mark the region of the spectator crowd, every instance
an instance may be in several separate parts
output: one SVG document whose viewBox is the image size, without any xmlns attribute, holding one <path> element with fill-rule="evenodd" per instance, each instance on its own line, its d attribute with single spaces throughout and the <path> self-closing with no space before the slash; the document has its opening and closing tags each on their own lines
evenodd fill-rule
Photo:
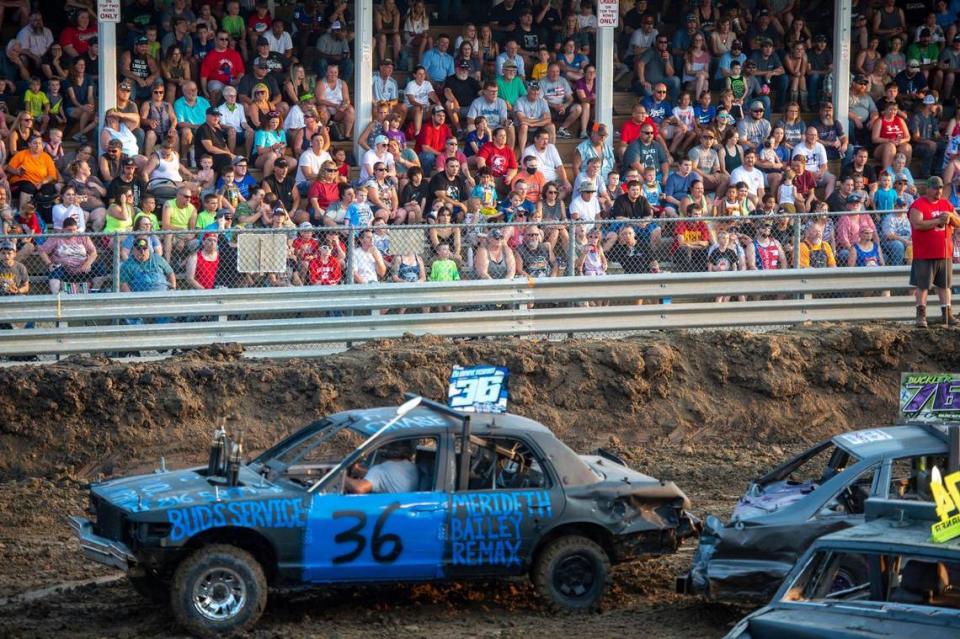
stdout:
<svg viewBox="0 0 960 639">
<path fill-rule="evenodd" d="M 613 78 L 596 77 L 596 7 L 587 0 L 505 0 L 473 6 L 456 0 L 384 0 L 374 5 L 372 109 L 354 104 L 355 7 L 345 0 L 277 2 L 273 15 L 265 0 L 125 0 L 115 53 L 98 50 L 95 0 L 66 0 L 64 7 L 26 0 L 2 3 L 0 33 L 8 36 L 0 70 L 0 279 L 8 295 L 29 291 L 28 264 L 48 269 L 49 291 L 97 289 L 118 252 L 121 291 L 234 286 L 358 283 L 552 276 L 567 272 L 602 276 L 614 262 L 627 273 L 906 264 L 913 258 L 908 210 L 927 185 L 941 182 L 945 199 L 960 205 L 960 136 L 955 81 L 960 65 L 960 0 L 854 0 L 849 114 L 833 113 L 832 2 L 784 0 L 636 0 L 621 3 Z M 237 229 L 276 229 L 286 237 L 284 272 L 240 273 Z M 615 132 L 595 120 L 597 82 L 611 82 L 635 95 L 629 115 Z M 98 78 L 101 53 L 118 68 L 117 98 L 101 120 Z M 796 230 L 794 213 L 812 213 Z M 409 224 L 426 225 L 410 242 Z M 347 142 L 359 133 L 359 156 Z"/>
</svg>

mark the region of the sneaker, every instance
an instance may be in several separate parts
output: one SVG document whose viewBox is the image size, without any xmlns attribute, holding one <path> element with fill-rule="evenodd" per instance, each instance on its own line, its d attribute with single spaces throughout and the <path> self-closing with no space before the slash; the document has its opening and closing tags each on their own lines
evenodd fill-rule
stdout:
<svg viewBox="0 0 960 639">
<path fill-rule="evenodd" d="M 580 135 L 580 139 L 587 139 L 588 137 L 588 131 L 584 130 Z"/>
<path fill-rule="evenodd" d="M 563 127 L 560 127 L 557 131 L 557 137 L 567 139 L 574 137 L 570 132 L 570 131 Z"/>
</svg>

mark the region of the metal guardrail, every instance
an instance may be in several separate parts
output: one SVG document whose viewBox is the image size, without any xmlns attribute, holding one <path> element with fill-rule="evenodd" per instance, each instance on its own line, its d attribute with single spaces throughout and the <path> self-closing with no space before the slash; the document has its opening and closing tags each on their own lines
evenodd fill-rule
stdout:
<svg viewBox="0 0 960 639">
<path fill-rule="evenodd" d="M 0 321 L 50 326 L 0 331 L 0 356 L 155 350 L 195 347 L 224 342 L 253 346 L 283 346 L 398 338 L 404 335 L 483 336 L 787 325 L 812 321 L 910 320 L 914 315 L 913 297 L 907 294 L 908 267 L 890 267 L 882 269 L 827 269 L 628 275 L 568 278 L 463 281 L 451 283 L 384 284 L 266 289 L 224 289 L 154 293 L 17 297 L 5 300 L 0 308 Z M 755 298 L 746 302 L 718 303 L 709 300 L 729 295 Z M 444 306 L 461 310 L 429 314 L 423 308 Z M 123 322 L 138 319 L 156 322 L 162 318 L 173 322 L 127 325 Z M 396 309 L 417 310 L 403 314 L 381 314 Z M 597 301 L 613 303 L 607 306 L 582 306 Z"/>
</svg>

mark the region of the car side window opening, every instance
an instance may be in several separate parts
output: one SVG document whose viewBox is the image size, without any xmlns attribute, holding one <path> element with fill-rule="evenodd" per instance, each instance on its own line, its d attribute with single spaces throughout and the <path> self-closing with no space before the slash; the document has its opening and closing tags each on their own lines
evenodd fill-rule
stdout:
<svg viewBox="0 0 960 639">
<path fill-rule="evenodd" d="M 411 437 L 388 441 L 365 454 L 347 469 L 339 482 L 333 483 L 340 486 L 341 494 L 428 492 L 437 491 L 438 467 L 438 437 Z"/>
<path fill-rule="evenodd" d="M 496 438 L 471 436 L 468 451 L 470 456 L 468 490 L 548 489 L 552 483 L 537 454 L 523 441 L 515 438 L 501 437 Z M 457 438 L 458 473 L 460 468 L 459 461 L 462 449 L 462 438 Z"/>
<path fill-rule="evenodd" d="M 779 472 L 772 473 L 766 477 L 769 482 L 786 481 L 797 484 L 809 484 L 814 490 L 840 473 L 859 462 L 858 458 L 832 443 L 828 443 L 819 447 L 810 450 L 804 455 L 796 459 L 791 465 L 781 468 Z"/>
<path fill-rule="evenodd" d="M 864 514 L 866 500 L 872 495 L 872 488 L 877 467 L 873 466 L 860 473 L 854 480 L 842 487 L 838 493 L 825 503 L 817 516 L 854 515 Z"/>
<path fill-rule="evenodd" d="M 783 601 L 820 603 L 839 602 L 861 602 L 865 605 L 895 603 L 955 609 L 960 609 L 960 562 L 939 562 L 931 558 L 896 554 L 845 552 L 824 550 L 813 555 L 783 596 Z"/>
<path fill-rule="evenodd" d="M 947 466 L 947 457 L 943 455 L 926 455 L 900 458 L 892 461 L 890 471 L 888 497 L 892 499 L 898 499 L 914 501 L 925 501 L 932 502 L 933 498 L 929 488 L 932 469 L 934 465 L 943 471 Z"/>
</svg>

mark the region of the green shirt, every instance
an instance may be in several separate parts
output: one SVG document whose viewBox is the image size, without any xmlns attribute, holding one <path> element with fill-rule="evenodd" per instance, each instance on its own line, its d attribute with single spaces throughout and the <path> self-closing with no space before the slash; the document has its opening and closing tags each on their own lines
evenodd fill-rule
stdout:
<svg viewBox="0 0 960 639">
<path fill-rule="evenodd" d="M 457 281 L 461 279 L 455 262 L 451 259 L 436 259 L 432 264 L 429 277 L 429 281 Z"/>
<path fill-rule="evenodd" d="M 216 212 L 212 212 L 205 210 L 203 210 L 198 213 L 194 228 L 200 229 L 204 229 L 216 222 Z"/>
<path fill-rule="evenodd" d="M 497 84 L 499 91 L 498 96 L 508 103 L 511 107 L 515 106 L 520 97 L 525 96 L 527 92 L 523 80 L 518 76 L 508 83 L 503 77 L 497 77 Z"/>
</svg>

